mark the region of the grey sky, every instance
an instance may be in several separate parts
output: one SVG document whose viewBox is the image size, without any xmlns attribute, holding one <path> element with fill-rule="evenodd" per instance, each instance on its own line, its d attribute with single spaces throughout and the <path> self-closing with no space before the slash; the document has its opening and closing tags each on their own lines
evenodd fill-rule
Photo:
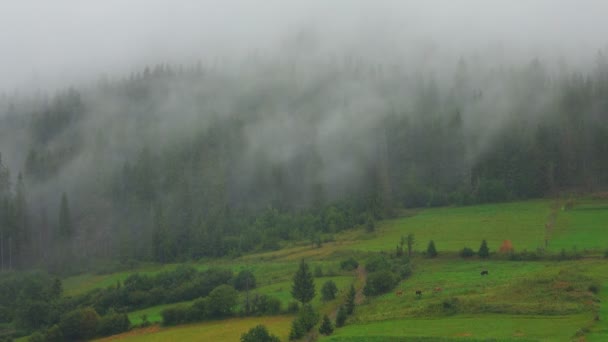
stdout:
<svg viewBox="0 0 608 342">
<path fill-rule="evenodd" d="M 116 75 L 139 69 L 146 63 L 152 64 L 162 62 L 185 63 L 229 56 L 237 58 L 254 51 L 261 54 L 292 53 L 294 37 L 312 36 L 314 43 L 294 53 L 375 54 L 379 56 L 410 54 L 425 58 L 424 49 L 446 56 L 492 54 L 496 57 L 523 58 L 561 56 L 574 62 L 587 61 L 601 48 L 608 46 L 608 1 L 596 0 L 372 0 L 131 0 L 0 0 L 0 90 L 45 88 L 92 80 L 102 73 Z"/>
</svg>

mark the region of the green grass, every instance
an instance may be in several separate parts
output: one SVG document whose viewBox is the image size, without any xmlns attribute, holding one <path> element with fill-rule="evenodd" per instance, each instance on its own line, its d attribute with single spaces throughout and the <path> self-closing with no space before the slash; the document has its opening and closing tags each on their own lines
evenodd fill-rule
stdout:
<svg viewBox="0 0 608 342">
<path fill-rule="evenodd" d="M 515 341 L 527 340 L 542 341 L 568 341 L 575 334 L 577 330 L 589 320 L 588 315 L 563 316 L 557 317 L 532 316 L 492 315 L 473 315 L 434 319 L 406 319 L 392 320 L 363 324 L 351 324 L 336 330 L 334 335 L 320 339 L 323 341 L 379 341 L 386 337 L 443 337 L 467 340 L 474 339 L 493 339 Z"/>
<path fill-rule="evenodd" d="M 462 207 L 450 207 L 426 209 L 413 216 L 384 221 L 378 224 L 375 238 L 367 240 L 358 240 L 347 247 L 351 249 L 370 251 L 392 251 L 398 243 L 401 237 L 410 233 L 414 234 L 416 239 L 415 250 L 424 252 L 429 241 L 434 240 L 439 254 L 443 251 L 459 251 L 466 246 L 476 251 L 479 247 L 482 240 L 486 239 L 491 250 L 496 251 L 504 240 L 511 240 L 515 249 L 520 250 L 534 250 L 544 244 L 544 226 L 547 216 L 550 212 L 550 202 L 545 200 L 532 201 Z"/>
<path fill-rule="evenodd" d="M 586 249 L 603 251 L 608 249 L 608 205 L 603 201 L 584 201 L 574 206 L 572 210 L 560 210 L 557 216 L 555 230 L 549 245 L 550 250 L 557 251 L 564 249 L 569 251 L 575 248 L 579 251 Z"/>
<path fill-rule="evenodd" d="M 320 305 L 320 286 L 331 278 L 343 292 L 355 279 L 354 272 L 339 272 L 339 262 L 351 256 L 363 263 L 370 254 L 381 251 L 392 253 L 401 236 L 413 233 L 416 239 L 415 251 L 424 251 L 429 240 L 434 240 L 439 254 L 438 259 L 426 259 L 418 255 L 414 260 L 414 274 L 390 293 L 365 300 L 346 326 L 324 341 L 481 341 L 489 338 L 501 341 L 568 341 L 582 328 L 589 329 L 588 341 L 608 341 L 608 263 L 599 259 L 564 261 L 513 262 L 496 257 L 484 260 L 478 258 L 462 259 L 456 253 L 466 246 L 476 251 L 482 239 L 486 239 L 492 252 L 496 252 L 503 240 L 511 240 L 516 251 L 533 251 L 544 246 L 546 231 L 545 226 L 555 202 L 550 199 L 463 207 L 422 209 L 399 218 L 378 222 L 374 233 L 367 233 L 361 228 L 334 234 L 335 242 L 326 243 L 320 248 L 314 248 L 307 242 L 293 243 L 281 250 L 192 264 L 198 269 L 216 266 L 232 269 L 236 273 L 246 268 L 255 274 L 258 286 L 252 293 L 266 294 L 281 300 L 284 309 L 291 300 L 291 279 L 302 257 L 309 262 L 312 270 L 320 265 L 325 273 L 331 270 L 332 277 L 315 278 L 318 292 L 313 304 L 323 312 L 331 313 L 338 301 Z M 608 201 L 580 200 L 571 211 L 558 210 L 556 224 L 550 236 L 549 253 L 558 253 L 561 249 L 594 250 L 595 254 L 608 248 L 608 234 L 604 231 L 608 217 Z M 167 340 L 235 340 L 256 322 L 262 322 L 286 341 L 291 319 L 288 315 L 262 319 L 256 318 L 233 319 L 178 327 L 137 330 L 122 336 L 128 340 L 162 341 Z M 132 271 L 100 276 L 84 276 L 68 278 L 64 284 L 67 294 L 81 293 L 93 288 L 112 285 L 128 276 Z M 137 324 L 145 312 L 150 322 L 159 322 L 161 310 L 177 304 L 168 304 L 129 313 L 132 322 Z M 176 265 L 143 267 L 142 272 L 153 273 L 169 269 Z M 599 305 L 597 296 L 587 290 L 590 283 L 602 284 Z M 449 302 L 456 298 L 455 311 L 445 311 L 444 303 Z M 415 298 L 415 290 L 423 290 L 423 298 Z M 484 269 L 490 270 L 489 276 L 481 277 L 479 273 Z M 598 310 L 602 319 L 598 322 L 592 320 Z M 394 294 L 401 289 L 405 295 L 398 297 Z M 441 292 L 434 293 L 434 288 L 442 288 Z M 245 299 L 241 292 L 240 303 Z"/>
</svg>

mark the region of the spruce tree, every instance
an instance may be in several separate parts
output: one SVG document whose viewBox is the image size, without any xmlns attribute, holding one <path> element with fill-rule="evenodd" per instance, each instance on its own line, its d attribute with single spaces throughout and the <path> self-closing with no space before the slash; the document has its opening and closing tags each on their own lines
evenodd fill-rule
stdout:
<svg viewBox="0 0 608 342">
<path fill-rule="evenodd" d="M 309 303 L 313 299 L 315 295 L 315 287 L 313 275 L 310 271 L 308 264 L 302 259 L 298 270 L 295 274 L 293 278 L 293 285 L 291 293 L 294 298 L 299 301 L 303 304 Z"/>
<path fill-rule="evenodd" d="M 433 258 L 437 256 L 437 254 L 438 254 L 433 240 L 431 240 L 428 245 L 427 250 L 427 256 L 431 258 Z"/>
<path fill-rule="evenodd" d="M 489 249 L 487 245 L 487 241 L 485 239 L 483 240 L 478 252 L 479 257 L 484 258 L 490 257 L 489 256 Z"/>
<path fill-rule="evenodd" d="M 348 293 L 347 292 L 346 304 L 345 302 L 346 310 L 347 314 L 349 315 L 353 314 L 355 305 L 355 301 L 356 293 L 354 286 L 352 283 Z"/>
<path fill-rule="evenodd" d="M 344 326 L 347 316 L 347 312 L 345 308 L 341 305 L 338 309 L 336 317 L 336 327 L 340 327 Z"/>
<path fill-rule="evenodd" d="M 318 332 L 324 335 L 330 335 L 333 333 L 334 329 L 334 328 L 328 316 L 326 315 L 324 315 L 321 325 Z"/>
</svg>

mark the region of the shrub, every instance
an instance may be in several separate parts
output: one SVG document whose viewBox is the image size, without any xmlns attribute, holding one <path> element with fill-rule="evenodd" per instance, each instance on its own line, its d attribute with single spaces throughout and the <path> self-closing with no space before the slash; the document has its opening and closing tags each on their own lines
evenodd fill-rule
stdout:
<svg viewBox="0 0 608 342">
<path fill-rule="evenodd" d="M 100 318 L 96 311 L 92 308 L 84 308 L 82 309 L 78 309 L 67 313 L 61 317 L 59 324 L 62 333 L 65 339 L 70 340 L 86 340 L 95 336 Z"/>
<path fill-rule="evenodd" d="M 45 336 L 45 341 L 48 342 L 61 342 L 65 341 L 65 339 L 61 329 L 58 325 L 53 325 L 46 331 Z"/>
<path fill-rule="evenodd" d="M 427 249 L 427 256 L 431 258 L 432 258 L 436 257 L 438 253 L 437 252 L 434 241 L 432 240 L 430 240 Z"/>
<path fill-rule="evenodd" d="M 375 272 L 368 275 L 367 282 L 364 288 L 364 294 L 367 296 L 372 296 L 382 294 L 387 292 L 391 290 L 398 282 L 398 278 L 393 272 L 386 270 Z"/>
<path fill-rule="evenodd" d="M 464 247 L 460 252 L 460 256 L 464 258 L 466 258 L 471 257 L 475 255 L 475 253 L 472 249 L 468 247 Z"/>
<path fill-rule="evenodd" d="M 253 312 L 260 314 L 267 315 L 275 315 L 280 313 L 281 309 L 281 302 L 279 299 L 265 295 L 259 295 L 261 296 L 256 295 L 252 301 L 252 308 Z"/>
<path fill-rule="evenodd" d="M 234 280 L 234 288 L 240 291 L 243 291 L 249 289 L 254 289 L 256 286 L 256 279 L 254 275 L 251 271 L 247 270 L 243 270 L 238 273 Z"/>
<path fill-rule="evenodd" d="M 322 287 L 321 294 L 322 292 L 322 300 L 325 301 L 329 301 L 335 299 L 338 291 L 336 284 L 333 281 L 329 280 L 324 283 Z"/>
<path fill-rule="evenodd" d="M 280 340 L 277 336 L 270 334 L 265 326 L 261 325 L 258 325 L 252 328 L 246 333 L 242 334 L 240 341 L 243 342 L 280 342 Z"/>
<path fill-rule="evenodd" d="M 193 303 L 188 309 L 186 313 L 186 320 L 189 322 L 195 322 L 204 320 L 209 317 L 209 307 L 207 298 L 199 298 L 193 302 Z"/>
<path fill-rule="evenodd" d="M 358 263 L 354 258 L 350 257 L 350 258 L 341 262 L 340 267 L 342 270 L 351 271 L 356 269 L 359 265 Z"/>
<path fill-rule="evenodd" d="M 368 272 L 374 272 L 382 270 L 390 270 L 391 268 L 391 264 L 384 255 L 375 255 L 366 263 L 365 267 Z"/>
<path fill-rule="evenodd" d="M 30 335 L 30 336 L 27 341 L 30 342 L 45 342 L 46 340 L 44 335 L 40 332 L 35 332 L 34 334 Z"/>
<path fill-rule="evenodd" d="M 98 335 L 103 336 L 107 336 L 116 334 L 124 332 L 129 330 L 131 323 L 126 313 L 117 313 L 111 312 L 100 319 L 97 331 Z"/>
<path fill-rule="evenodd" d="M 607 258 L 608 258 L 608 248 L 604 253 L 604 257 Z"/>
<path fill-rule="evenodd" d="M 513 253 L 514 249 L 513 248 L 512 242 L 509 240 L 504 240 L 499 249 L 500 253 L 504 253 L 505 254 L 509 253 Z"/>
<path fill-rule="evenodd" d="M 232 286 L 228 285 L 220 285 L 211 292 L 207 298 L 207 303 L 209 308 L 209 312 L 212 317 L 222 317 L 231 315 L 235 306 L 236 306 L 238 298 L 238 293 Z"/>
<path fill-rule="evenodd" d="M 334 328 L 328 316 L 324 314 L 323 319 L 321 325 L 318 332 L 324 335 L 330 335 L 333 333 L 334 329 Z"/>
<path fill-rule="evenodd" d="M 167 308 L 161 311 L 162 322 L 164 326 L 169 326 L 181 324 L 187 322 L 188 308 L 183 306 L 178 306 L 174 307 Z"/>
</svg>

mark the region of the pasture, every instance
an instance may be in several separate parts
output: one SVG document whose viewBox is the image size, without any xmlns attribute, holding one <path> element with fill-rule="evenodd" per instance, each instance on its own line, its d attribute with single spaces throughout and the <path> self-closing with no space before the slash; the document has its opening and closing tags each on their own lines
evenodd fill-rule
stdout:
<svg viewBox="0 0 608 342">
<path fill-rule="evenodd" d="M 608 201 L 586 199 L 569 210 L 556 209 L 555 200 L 542 200 L 461 207 L 434 208 L 419 210 L 398 218 L 377 222 L 375 232 L 367 233 L 362 227 L 333 235 L 335 240 L 316 248 L 307 241 L 292 244 L 280 250 L 247 255 L 234 259 L 222 259 L 191 264 L 198 269 L 213 267 L 229 268 L 236 273 L 246 268 L 255 274 L 258 286 L 250 294 L 265 294 L 279 299 L 284 309 L 291 300 L 291 279 L 300 259 L 306 258 L 312 270 L 320 266 L 325 276 L 316 279 L 317 295 L 312 304 L 322 312 L 331 313 L 339 302 L 335 301 L 325 304 L 320 302 L 320 288 L 325 281 L 332 279 L 342 292 L 356 279 L 354 272 L 340 271 L 339 262 L 353 255 L 362 265 L 369 256 L 379 252 L 393 253 L 401 237 L 410 233 L 415 235 L 413 275 L 387 294 L 364 299 L 345 327 L 338 328 L 331 337 L 321 337 L 321 341 L 452 341 L 470 341 L 492 339 L 503 341 L 562 341 L 585 335 L 588 341 L 605 341 L 608 337 L 608 269 L 608 263 L 598 255 L 608 247 L 608 234 L 604 231 L 608 216 Z M 258 323 L 263 323 L 274 333 L 286 341 L 291 321 L 290 315 L 260 318 L 237 318 L 169 328 L 156 326 L 113 337 L 125 341 L 206 340 L 237 340 L 241 334 Z M 66 294 L 77 294 L 93 288 L 108 286 L 126 278 L 130 271 L 106 275 L 90 275 L 68 278 L 65 283 Z M 510 240 L 516 252 L 533 251 L 544 247 L 546 236 L 549 240 L 544 259 L 537 261 L 512 261 L 496 253 L 503 240 Z M 482 239 L 487 239 L 492 255 L 489 259 L 461 258 L 457 253 L 465 246 L 477 251 Z M 160 311 L 175 304 L 167 304 L 128 313 L 132 323 L 139 324 L 142 314 L 147 314 L 149 322 L 160 322 Z M 555 257 L 563 250 L 581 252 L 585 259 L 557 261 Z M 432 238 L 440 255 L 434 259 L 425 258 L 422 252 Z M 147 266 L 140 271 L 150 274 L 169 269 L 176 265 Z M 546 224 L 553 213 L 555 217 L 555 226 L 547 232 Z M 593 286 L 600 288 L 599 295 L 590 290 Z M 488 276 L 480 276 L 481 270 L 488 270 Z M 422 291 L 422 296 L 416 296 L 415 291 Z M 599 313 L 600 321 L 593 320 Z M 245 300 L 241 293 L 240 304 Z"/>
</svg>

